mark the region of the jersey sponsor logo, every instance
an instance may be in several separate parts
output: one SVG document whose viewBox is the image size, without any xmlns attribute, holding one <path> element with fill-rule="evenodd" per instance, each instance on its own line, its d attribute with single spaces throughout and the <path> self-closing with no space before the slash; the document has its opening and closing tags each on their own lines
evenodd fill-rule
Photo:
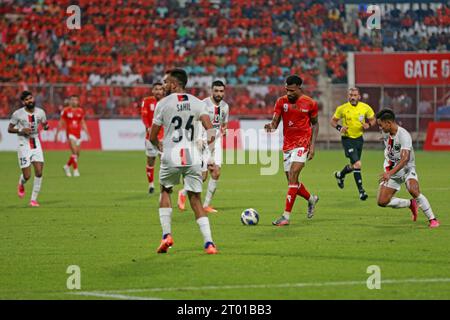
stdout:
<svg viewBox="0 0 450 320">
<path fill-rule="evenodd" d="M 301 112 L 308 112 L 310 110 L 306 109 L 301 109 Z"/>
<path fill-rule="evenodd" d="M 178 100 L 179 102 L 188 101 L 188 96 L 186 95 L 177 95 Z"/>
<path fill-rule="evenodd" d="M 288 124 L 288 126 L 293 126 L 293 122 L 291 121 L 289 121 Z"/>
</svg>

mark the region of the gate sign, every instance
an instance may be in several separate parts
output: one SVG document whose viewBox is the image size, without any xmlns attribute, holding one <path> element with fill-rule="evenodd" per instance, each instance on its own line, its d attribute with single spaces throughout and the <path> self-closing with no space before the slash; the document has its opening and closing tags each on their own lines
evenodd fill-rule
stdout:
<svg viewBox="0 0 450 320">
<path fill-rule="evenodd" d="M 355 53 L 354 60 L 355 83 L 359 85 L 363 84 L 404 85 L 438 85 L 447 84 L 450 80 L 450 53 Z"/>
</svg>

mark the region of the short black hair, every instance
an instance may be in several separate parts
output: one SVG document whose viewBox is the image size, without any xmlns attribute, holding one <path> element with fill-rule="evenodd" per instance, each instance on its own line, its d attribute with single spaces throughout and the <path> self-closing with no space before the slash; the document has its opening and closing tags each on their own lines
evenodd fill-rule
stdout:
<svg viewBox="0 0 450 320">
<path fill-rule="evenodd" d="M 286 78 L 286 85 L 292 85 L 294 84 L 300 87 L 301 87 L 303 83 L 303 79 L 297 75 L 291 75 Z"/>
<path fill-rule="evenodd" d="M 382 121 L 395 121 L 396 117 L 395 118 L 395 113 L 390 109 L 383 109 L 376 114 L 376 118 Z"/>
<path fill-rule="evenodd" d="M 167 74 L 174 78 L 179 82 L 180 86 L 184 89 L 186 86 L 188 81 L 188 77 L 187 72 L 183 69 L 179 68 L 176 68 L 169 70 L 165 73 Z"/>
<path fill-rule="evenodd" d="M 30 91 L 26 91 L 26 90 L 22 92 L 20 96 L 20 100 L 23 101 L 29 96 L 33 95 L 32 94 Z"/>
<path fill-rule="evenodd" d="M 219 80 L 216 80 L 212 82 L 211 88 L 216 87 L 214 86 L 220 87 L 224 87 L 225 89 L 225 85 L 223 81 Z"/>
<path fill-rule="evenodd" d="M 152 84 L 152 87 L 161 86 L 163 85 L 163 83 L 159 81 L 155 82 Z"/>
</svg>

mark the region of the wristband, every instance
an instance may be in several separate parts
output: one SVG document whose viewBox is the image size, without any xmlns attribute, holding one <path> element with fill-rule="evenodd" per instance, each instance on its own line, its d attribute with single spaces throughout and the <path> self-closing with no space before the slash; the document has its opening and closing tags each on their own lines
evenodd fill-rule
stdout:
<svg viewBox="0 0 450 320">
<path fill-rule="evenodd" d="M 342 128 L 342 126 L 338 124 L 336 127 L 336 130 L 340 132 Z"/>
</svg>

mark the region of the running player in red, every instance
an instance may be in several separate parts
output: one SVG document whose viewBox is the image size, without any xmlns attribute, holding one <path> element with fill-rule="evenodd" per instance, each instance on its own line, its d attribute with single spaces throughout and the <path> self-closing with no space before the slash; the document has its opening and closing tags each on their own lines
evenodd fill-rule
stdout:
<svg viewBox="0 0 450 320">
<path fill-rule="evenodd" d="M 157 82 L 153 84 L 152 92 L 153 96 L 145 97 L 141 104 L 141 118 L 145 126 L 146 130 L 145 144 L 147 160 L 146 171 L 147 176 L 149 184 L 149 192 L 150 194 L 154 193 L 154 170 L 155 160 L 158 154 L 157 148 L 153 146 L 149 139 L 150 137 L 150 133 L 153 121 L 154 112 L 156 107 L 157 102 L 164 97 L 164 90 L 163 86 L 161 82 Z M 164 133 L 162 129 L 158 136 L 159 141 L 162 141 Z"/>
<path fill-rule="evenodd" d="M 58 138 L 58 134 L 61 129 L 65 127 L 68 142 L 71 151 L 71 155 L 67 163 L 63 168 L 67 177 L 71 177 L 72 175 L 70 169 L 71 165 L 73 168 L 73 176 L 76 177 L 80 176 L 78 168 L 78 159 L 80 155 L 80 148 L 82 140 L 81 137 L 81 130 L 84 130 L 87 136 L 87 140 L 91 140 L 85 119 L 85 111 L 79 106 L 79 97 L 76 95 L 71 95 L 69 102 L 69 106 L 64 108 L 62 112 L 55 137 L 55 142 Z"/>
<path fill-rule="evenodd" d="M 271 132 L 278 128 L 281 118 L 283 121 L 283 131 L 284 141 L 283 145 L 284 159 L 284 168 L 289 183 L 284 212 L 282 216 L 272 223 L 276 226 L 282 226 L 289 225 L 290 215 L 297 195 L 301 196 L 308 201 L 308 218 L 312 218 L 314 213 L 315 206 L 319 199 L 317 195 L 312 195 L 308 192 L 303 183 L 299 183 L 299 175 L 307 160 L 313 160 L 315 149 L 315 143 L 318 133 L 319 128 L 318 119 L 318 107 L 317 102 L 308 96 L 304 95 L 301 88 L 303 81 L 298 75 L 291 75 L 286 80 L 285 88 L 287 94 L 277 100 L 273 118 L 271 122 L 265 125 L 266 132 Z"/>
</svg>

